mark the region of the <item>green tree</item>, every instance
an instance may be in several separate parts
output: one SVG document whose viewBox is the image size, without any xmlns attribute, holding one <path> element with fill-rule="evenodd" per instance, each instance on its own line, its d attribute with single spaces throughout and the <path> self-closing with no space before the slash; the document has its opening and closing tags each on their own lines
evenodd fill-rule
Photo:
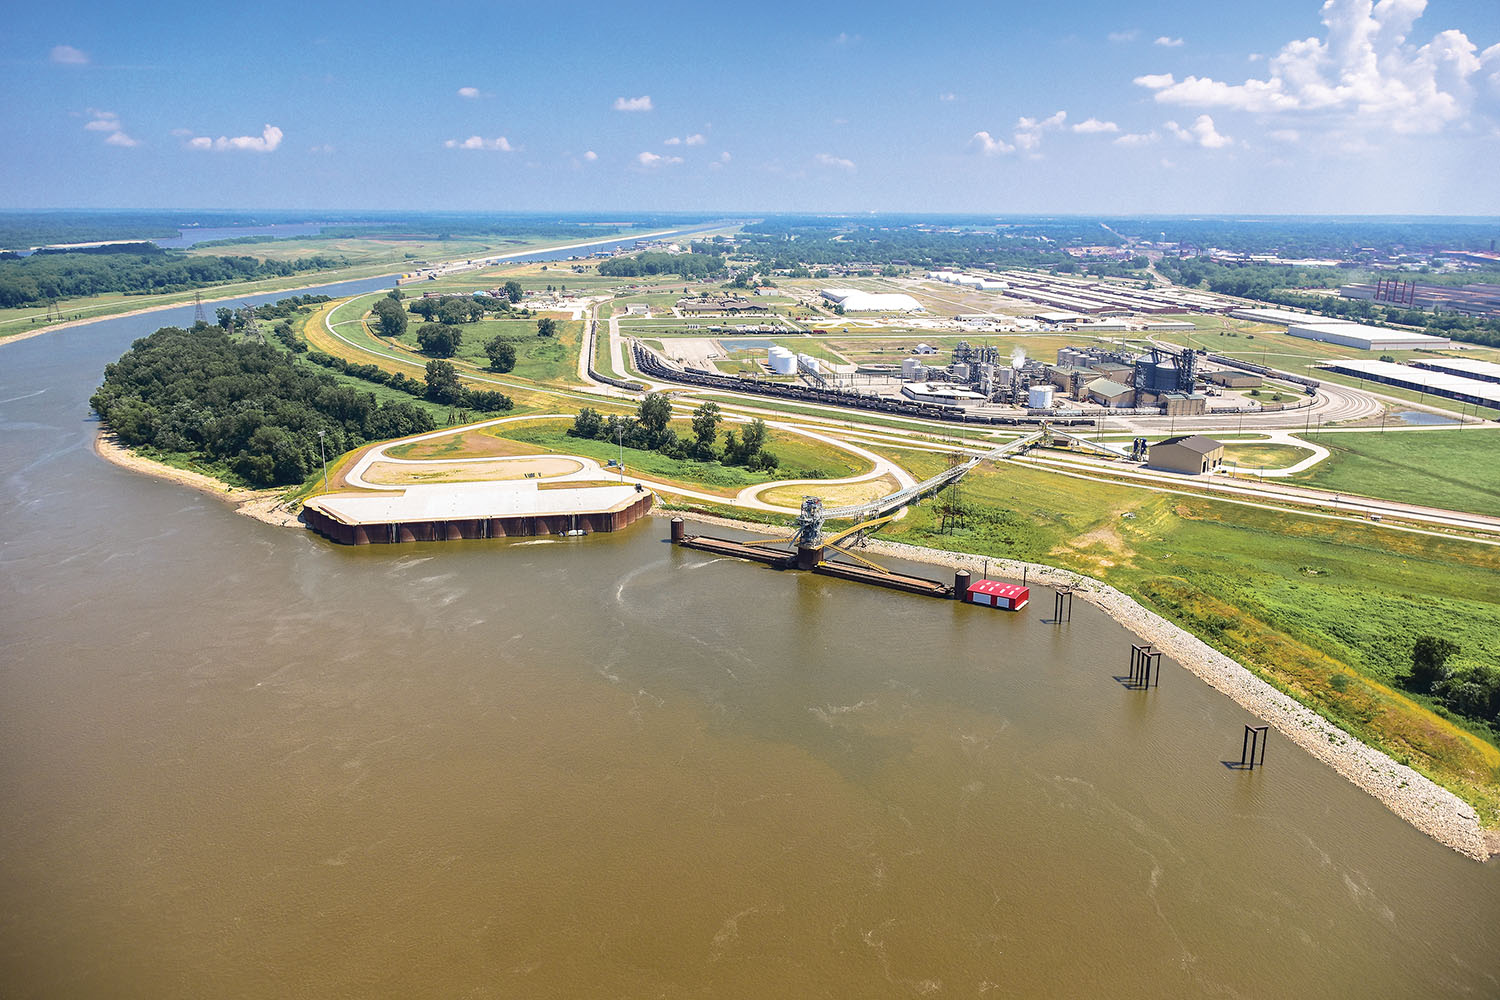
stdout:
<svg viewBox="0 0 1500 1000">
<path fill-rule="evenodd" d="M 583 407 L 575 417 L 575 423 L 568 433 L 574 436 L 586 439 L 595 439 L 599 438 L 604 427 L 603 421 L 598 411 L 590 407 Z"/>
<path fill-rule="evenodd" d="M 524 292 L 519 282 L 514 280 L 510 280 L 505 283 L 503 287 L 503 291 L 506 297 L 513 303 L 518 303 L 523 299 Z"/>
<path fill-rule="evenodd" d="M 671 418 L 671 405 L 666 393 L 648 393 L 638 405 L 637 421 L 642 439 L 648 448 L 656 449 L 665 443 Z"/>
<path fill-rule="evenodd" d="M 425 372 L 426 388 L 426 398 L 435 402 L 452 405 L 465 402 L 467 392 L 459 380 L 456 367 L 450 362 L 435 360 L 427 363 Z"/>
<path fill-rule="evenodd" d="M 543 337 L 553 337 L 560 331 L 560 324 L 556 319 L 549 317 L 545 317 L 537 320 L 537 328 L 538 336 Z"/>
<path fill-rule="evenodd" d="M 233 324 L 233 311 L 226 307 L 218 307 L 215 311 L 217 325 L 226 332 L 229 332 Z"/>
<path fill-rule="evenodd" d="M 443 323 L 425 323 L 417 330 L 417 340 L 423 352 L 439 358 L 453 357 L 462 341 L 462 334 L 458 327 Z"/>
<path fill-rule="evenodd" d="M 387 294 L 388 298 L 399 303 L 401 301 L 405 298 L 405 293 L 398 287 L 392 288 Z"/>
<path fill-rule="evenodd" d="M 490 369 L 495 372 L 506 373 L 514 369 L 516 361 L 516 348 L 498 335 L 486 342 L 484 348 L 490 360 Z"/>
<path fill-rule="evenodd" d="M 694 439 L 691 451 L 693 457 L 701 461 L 712 461 L 717 457 L 715 446 L 720 419 L 720 409 L 713 401 L 707 401 L 693 412 L 692 423 Z"/>
<path fill-rule="evenodd" d="M 1458 645 L 1444 638 L 1429 635 L 1418 637 L 1415 641 L 1412 654 L 1411 683 L 1414 689 L 1424 692 L 1430 692 L 1443 677 L 1444 668 L 1449 658 L 1461 651 Z"/>
<path fill-rule="evenodd" d="M 405 333 L 407 328 L 407 317 L 399 302 L 389 298 L 377 300 L 372 309 L 379 333 L 384 336 L 395 338 Z"/>
</svg>

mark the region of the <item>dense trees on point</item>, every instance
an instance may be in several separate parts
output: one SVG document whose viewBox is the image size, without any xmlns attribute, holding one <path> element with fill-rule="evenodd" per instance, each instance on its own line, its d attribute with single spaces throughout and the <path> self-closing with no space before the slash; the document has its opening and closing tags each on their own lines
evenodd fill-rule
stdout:
<svg viewBox="0 0 1500 1000">
<path fill-rule="evenodd" d="M 462 342 L 462 333 L 457 326 L 444 323 L 434 323 L 428 322 L 419 327 L 416 336 L 421 349 L 425 353 L 438 358 L 448 358 L 454 355 Z"/>
<path fill-rule="evenodd" d="M 90 400 L 91 407 L 125 444 L 181 454 L 224 467 L 254 487 L 302 482 L 318 465 L 318 431 L 324 432 L 329 453 L 337 454 L 370 440 L 402 436 L 435 428 L 429 414 L 405 402 L 378 403 L 374 396 L 302 367 L 282 348 L 236 339 L 217 326 L 200 325 L 188 330 L 169 326 L 135 342 L 120 360 L 106 367 L 103 384 Z"/>
<path fill-rule="evenodd" d="M 632 277 L 662 274 L 672 274 L 687 279 L 717 278 L 727 273 L 724 258 L 716 252 L 700 252 L 696 246 L 693 253 L 675 254 L 649 251 L 629 256 L 614 257 L 601 261 L 598 267 L 600 275 L 616 277 Z"/>
<path fill-rule="evenodd" d="M 408 324 L 406 312 L 397 301 L 387 297 L 376 302 L 372 308 L 378 332 L 383 336 L 395 338 L 405 333 Z"/>
</svg>

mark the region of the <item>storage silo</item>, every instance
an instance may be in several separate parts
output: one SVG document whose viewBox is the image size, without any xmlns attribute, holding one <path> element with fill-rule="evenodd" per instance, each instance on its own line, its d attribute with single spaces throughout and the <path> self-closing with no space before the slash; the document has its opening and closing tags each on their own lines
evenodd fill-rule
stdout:
<svg viewBox="0 0 1500 1000">
<path fill-rule="evenodd" d="M 814 374 L 821 374 L 821 365 L 819 359 L 815 358 L 810 355 L 804 353 L 800 353 L 796 356 L 801 368 Z"/>
<path fill-rule="evenodd" d="M 911 356 L 903 360 L 902 367 L 902 375 L 904 379 L 910 380 L 914 378 L 917 370 L 921 367 L 921 363 Z"/>
<path fill-rule="evenodd" d="M 784 375 L 796 374 L 797 368 L 796 356 L 790 351 L 779 346 L 774 346 L 769 349 L 768 358 L 770 366 L 774 372 Z"/>
<path fill-rule="evenodd" d="M 1028 392 L 1028 407 L 1032 409 L 1050 409 L 1053 404 L 1054 387 L 1050 384 L 1031 386 Z"/>
</svg>

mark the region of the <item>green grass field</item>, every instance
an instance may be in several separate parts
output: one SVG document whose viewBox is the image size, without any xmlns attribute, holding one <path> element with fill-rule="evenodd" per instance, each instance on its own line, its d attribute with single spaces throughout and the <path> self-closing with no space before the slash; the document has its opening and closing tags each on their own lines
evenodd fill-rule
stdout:
<svg viewBox="0 0 1500 1000">
<path fill-rule="evenodd" d="M 965 480 L 969 527 L 951 535 L 938 533 L 934 504 L 920 505 L 905 519 L 882 530 L 887 537 L 936 548 L 1045 562 L 1101 577 L 1236 659 L 1354 734 L 1416 767 L 1475 804 L 1487 826 L 1500 825 L 1500 758 L 1495 731 L 1479 723 L 1456 723 L 1425 699 L 1409 696 L 1398 686 L 1417 635 L 1445 635 L 1460 645 L 1467 661 L 1493 663 L 1500 658 L 1500 552 L 1493 547 L 1221 503 L 1211 499 L 1149 494 L 1119 485 L 1061 477 L 1009 463 L 1000 472 L 981 468 Z"/>
<path fill-rule="evenodd" d="M 778 479 L 807 478 L 837 479 L 861 474 L 873 467 L 867 460 L 837 448 L 793 434 L 771 430 L 768 447 L 782 462 L 774 473 L 754 472 L 738 467 L 669 458 L 658 453 L 625 447 L 623 456 L 629 473 L 732 497 L 741 488 Z M 486 432 L 541 447 L 549 451 L 578 455 L 595 459 L 602 464 L 620 457 L 617 443 L 567 436 L 570 420 L 537 420 L 500 425 Z M 671 426 L 683 437 L 691 436 L 690 421 L 674 420 Z"/>
<path fill-rule="evenodd" d="M 1328 448 L 1332 453 L 1328 459 L 1296 477 L 1298 483 L 1377 498 L 1500 516 L 1500 429 L 1468 428 L 1460 430 L 1314 434 L 1306 439 Z"/>
</svg>

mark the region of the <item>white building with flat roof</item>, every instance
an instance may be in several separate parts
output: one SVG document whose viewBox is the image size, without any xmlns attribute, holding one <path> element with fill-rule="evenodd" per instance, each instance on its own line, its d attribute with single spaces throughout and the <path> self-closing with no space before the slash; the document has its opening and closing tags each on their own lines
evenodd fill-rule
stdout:
<svg viewBox="0 0 1500 1000">
<path fill-rule="evenodd" d="M 1451 341 L 1447 338 L 1351 323 L 1306 322 L 1289 325 L 1287 333 L 1291 336 L 1366 350 L 1393 350 L 1447 347 Z"/>
<path fill-rule="evenodd" d="M 924 307 L 912 296 L 902 293 L 875 293 L 846 288 L 829 288 L 820 291 L 820 295 L 826 300 L 844 308 L 845 312 L 924 312 Z"/>
</svg>

